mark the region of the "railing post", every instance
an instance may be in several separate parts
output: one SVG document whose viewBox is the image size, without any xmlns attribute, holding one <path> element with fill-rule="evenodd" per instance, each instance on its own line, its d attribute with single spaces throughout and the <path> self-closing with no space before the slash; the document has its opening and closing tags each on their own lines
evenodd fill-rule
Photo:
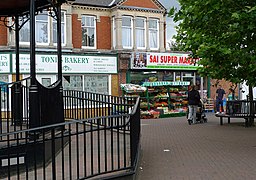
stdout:
<svg viewBox="0 0 256 180">
<path fill-rule="evenodd" d="M 29 99 L 30 97 L 29 102 L 29 126 L 30 128 L 39 127 L 41 123 L 40 121 L 39 108 L 39 93 L 38 86 L 36 85 L 31 85 L 29 89 Z"/>
<path fill-rule="evenodd" d="M 12 109 L 12 118 L 14 121 L 14 125 L 22 125 L 23 119 L 23 96 L 22 87 L 21 83 L 16 83 L 11 87 L 12 99 L 12 105 L 11 103 Z M 7 87 L 8 89 L 8 86 Z"/>
<path fill-rule="evenodd" d="M 137 101 L 134 107 L 135 109 L 136 107 L 135 114 L 132 114 L 130 120 L 130 132 L 131 150 L 131 165 L 134 167 L 136 165 L 137 157 L 139 149 L 140 141 L 140 133 L 141 129 L 140 124 L 140 98 L 137 98 Z"/>
</svg>

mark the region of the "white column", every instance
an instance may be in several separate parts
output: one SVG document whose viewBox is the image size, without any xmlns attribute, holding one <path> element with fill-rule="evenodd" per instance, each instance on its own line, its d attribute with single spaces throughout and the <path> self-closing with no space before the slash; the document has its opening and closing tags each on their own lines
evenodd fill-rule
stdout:
<svg viewBox="0 0 256 180">
<path fill-rule="evenodd" d="M 116 50 L 120 50 L 123 49 L 122 42 L 122 16 L 118 15 L 117 16 L 115 19 L 116 31 Z"/>
<path fill-rule="evenodd" d="M 146 40 L 146 51 L 150 51 L 149 42 L 149 20 L 147 17 L 146 22 L 146 38 L 145 36 Z"/>
<path fill-rule="evenodd" d="M 66 18 L 66 46 L 69 47 L 73 47 L 72 40 L 72 15 L 68 12 L 67 11 Z"/>
<path fill-rule="evenodd" d="M 132 42 L 133 46 L 133 50 L 136 50 L 137 49 L 136 36 L 136 32 L 135 25 L 136 21 L 135 23 L 136 19 L 135 17 L 132 17 L 132 28 L 133 34 L 132 32 L 133 36 L 132 38 L 133 44 Z"/>
<path fill-rule="evenodd" d="M 164 44 L 165 40 L 163 39 L 165 39 L 164 34 L 164 21 L 159 21 L 159 48 L 160 52 L 165 52 Z"/>
</svg>

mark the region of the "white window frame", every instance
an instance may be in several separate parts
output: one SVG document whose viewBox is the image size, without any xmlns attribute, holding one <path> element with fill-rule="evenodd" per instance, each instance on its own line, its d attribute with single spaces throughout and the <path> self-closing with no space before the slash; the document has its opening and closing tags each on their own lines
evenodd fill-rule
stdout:
<svg viewBox="0 0 256 180">
<path fill-rule="evenodd" d="M 132 16 L 122 16 L 122 45 L 124 49 L 132 49 L 133 47 L 133 23 Z M 128 30 L 126 29 L 130 29 L 130 40 L 131 44 L 130 46 L 124 45 L 124 30 Z M 131 25 L 129 26 L 124 26 L 123 23 L 124 18 L 129 18 L 131 23 Z"/>
<path fill-rule="evenodd" d="M 62 27 L 63 24 L 65 26 L 62 28 L 61 29 L 61 33 L 62 31 L 64 38 L 63 36 L 63 40 L 61 39 L 62 46 L 65 46 L 66 44 L 67 39 L 66 36 L 67 38 L 66 31 L 67 23 L 66 16 L 66 12 L 65 10 L 61 10 L 61 19 L 63 18 L 63 23 L 61 20 L 61 27 Z M 51 29 L 52 37 L 52 41 L 54 46 L 57 46 L 57 42 L 54 42 L 53 33 L 54 33 L 53 28 L 54 21 L 56 23 L 57 23 L 55 19 L 52 19 L 52 31 Z M 63 12 L 63 16 L 62 15 Z"/>
<path fill-rule="evenodd" d="M 20 33 L 21 33 L 22 28 L 25 28 L 23 27 L 28 26 L 27 30 L 28 29 L 29 30 L 29 34 L 28 35 L 30 39 L 30 26 L 29 22 L 31 21 L 28 20 L 22 27 L 19 32 Z M 28 41 L 21 41 L 21 38 L 19 37 L 20 39 L 19 44 L 22 45 L 29 45 L 30 44 L 30 40 Z M 20 37 L 22 35 L 19 34 Z"/>
<path fill-rule="evenodd" d="M 138 46 L 138 42 L 136 42 L 140 39 L 138 37 L 135 38 L 137 49 L 146 49 L 146 18 L 142 17 L 136 17 L 135 20 L 135 26 L 134 24 L 135 28 L 135 35 L 137 36 L 137 30 L 144 30 L 144 46 Z M 143 20 L 143 25 L 144 23 L 143 27 L 137 27 L 136 24 L 136 20 L 139 20 L 137 19 Z"/>
<path fill-rule="evenodd" d="M 82 15 L 81 18 L 81 26 L 82 30 L 84 28 L 93 28 L 94 30 L 94 46 L 84 46 L 82 42 L 82 47 L 84 49 L 96 49 L 97 45 L 96 44 L 97 40 L 96 27 L 96 16 L 90 15 Z M 83 18 L 87 18 L 85 17 L 93 18 L 93 22 L 94 22 L 92 26 L 88 25 L 83 25 L 82 22 Z M 83 33 L 82 36 L 83 38 Z M 82 41 L 82 39 L 80 40 Z"/>
<path fill-rule="evenodd" d="M 148 43 L 149 41 L 149 46 L 150 50 L 158 50 L 159 48 L 159 32 L 160 34 L 159 29 L 159 19 L 149 18 L 148 22 L 149 24 L 148 29 L 149 27 L 148 32 L 149 30 L 149 35 L 148 39 L 149 37 Z M 156 41 L 156 47 L 152 47 L 150 33 L 152 31 L 156 31 L 156 35 L 157 41 L 156 39 L 157 43 Z M 150 25 L 150 21 L 156 21 L 156 28 L 151 28 Z"/>
<path fill-rule="evenodd" d="M 50 41 L 50 19 L 47 11 L 43 11 L 44 13 L 45 16 L 47 16 L 47 22 L 43 20 L 39 20 L 38 17 L 37 19 L 38 15 L 42 15 L 43 13 L 37 15 L 37 16 L 35 16 L 35 27 L 36 33 L 40 33 L 41 34 L 39 30 L 38 32 L 38 23 L 42 22 L 47 23 L 47 38 L 48 36 L 47 41 L 46 43 L 37 41 L 37 34 L 35 38 L 36 38 L 36 45 L 49 45 Z"/>
<path fill-rule="evenodd" d="M 48 16 L 47 20 L 48 22 L 47 26 L 48 36 L 48 42 L 46 43 L 41 43 L 36 41 L 36 45 L 43 46 L 47 46 L 52 43 L 55 46 L 57 46 L 57 43 L 54 43 L 53 40 L 53 23 L 56 21 L 48 15 L 46 16 Z M 64 24 L 64 29 L 63 27 L 62 31 L 64 35 L 63 39 L 65 40 L 63 42 L 62 40 L 62 45 L 65 45 L 66 43 L 66 25 L 67 27 L 66 22 L 66 12 L 65 10 L 61 10 L 61 13 L 63 13 L 64 17 L 63 16 L 64 21 L 60 23 L 63 24 Z M 20 41 L 20 44 L 23 45 L 28 45 L 30 44 L 30 40 L 29 42 Z M 35 28 L 37 31 L 37 22 L 42 22 L 42 20 L 37 20 L 36 18 L 35 23 Z M 28 20 L 24 26 L 27 25 L 28 25 L 29 33 L 30 31 L 30 27 L 29 25 L 30 21 Z M 49 35 L 51 34 L 52 36 Z"/>
</svg>

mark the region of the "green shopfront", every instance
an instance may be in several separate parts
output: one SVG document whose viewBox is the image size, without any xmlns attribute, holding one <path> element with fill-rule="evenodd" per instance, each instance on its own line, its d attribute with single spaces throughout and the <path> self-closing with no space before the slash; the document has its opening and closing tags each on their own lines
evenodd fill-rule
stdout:
<svg viewBox="0 0 256 180">
<path fill-rule="evenodd" d="M 139 85 L 147 89 L 143 92 L 136 92 L 136 90 L 124 92 L 125 96 L 134 96 L 139 95 L 141 98 L 141 118 L 153 118 L 164 117 L 181 116 L 186 114 L 187 110 L 187 106 L 188 102 L 187 95 L 189 85 L 196 85 L 201 94 L 201 98 L 207 98 L 207 79 L 199 76 L 197 72 L 198 67 L 197 60 L 192 59 L 185 53 L 156 53 L 150 52 L 144 53 L 140 52 L 132 53 L 131 59 L 130 70 L 127 76 L 127 82 L 131 84 Z"/>
<path fill-rule="evenodd" d="M 203 89 L 207 90 L 207 83 L 206 79 L 201 78 L 197 73 L 198 66 L 196 62 L 192 62 L 191 58 L 188 57 L 188 54 L 182 53 L 133 53 L 131 61 L 130 75 L 128 78 L 130 83 L 139 84 L 143 84 L 144 82 L 165 81 L 188 81 L 197 86 L 199 90 L 203 87 Z"/>
<path fill-rule="evenodd" d="M 173 82 L 178 81 L 188 81 L 192 84 L 196 85 L 199 90 L 204 90 L 205 93 L 208 89 L 207 84 L 207 78 L 203 78 L 198 75 L 197 70 L 198 66 L 197 64 L 197 60 L 193 60 L 189 57 L 187 53 L 153 53 L 149 52 L 145 53 L 137 52 L 132 54 L 130 70 L 130 73 L 127 78 L 129 83 L 137 84 L 142 85 L 144 82 L 169 81 Z"/>
<path fill-rule="evenodd" d="M 78 54 L 63 54 L 62 57 L 63 86 L 64 89 L 78 90 L 90 92 L 94 92 L 106 94 L 112 94 L 114 90 L 111 85 L 111 82 L 115 79 L 117 79 L 112 77 L 117 75 L 117 55 L 99 54 L 92 54 L 88 55 Z M 36 66 L 37 80 L 41 83 L 46 86 L 50 85 L 56 81 L 57 77 L 57 55 L 52 53 L 36 53 Z M 13 75 L 16 71 L 16 57 L 15 53 L 10 52 L 8 53 L 0 53 L 0 82 L 12 82 L 14 75 Z M 19 62 L 21 78 L 25 78 L 29 76 L 30 70 L 30 55 L 27 53 L 21 53 Z"/>
</svg>

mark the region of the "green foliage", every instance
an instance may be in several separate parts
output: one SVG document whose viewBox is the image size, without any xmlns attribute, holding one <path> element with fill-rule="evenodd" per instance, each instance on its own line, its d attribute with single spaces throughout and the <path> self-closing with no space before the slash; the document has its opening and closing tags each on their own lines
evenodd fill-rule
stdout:
<svg viewBox="0 0 256 180">
<path fill-rule="evenodd" d="M 217 0 L 179 0 L 181 7 L 178 11 L 174 8 L 170 9 L 169 16 L 173 18 L 175 22 L 179 22 L 179 24 L 176 28 L 178 34 L 174 37 L 178 47 L 187 52 L 192 52 L 191 56 L 201 58 L 200 64 L 204 66 L 199 68 L 199 73 L 204 76 L 209 76 L 218 79 L 225 79 L 235 83 L 246 81 L 248 85 L 255 86 L 256 84 L 256 19 L 256 0 Z"/>
</svg>

